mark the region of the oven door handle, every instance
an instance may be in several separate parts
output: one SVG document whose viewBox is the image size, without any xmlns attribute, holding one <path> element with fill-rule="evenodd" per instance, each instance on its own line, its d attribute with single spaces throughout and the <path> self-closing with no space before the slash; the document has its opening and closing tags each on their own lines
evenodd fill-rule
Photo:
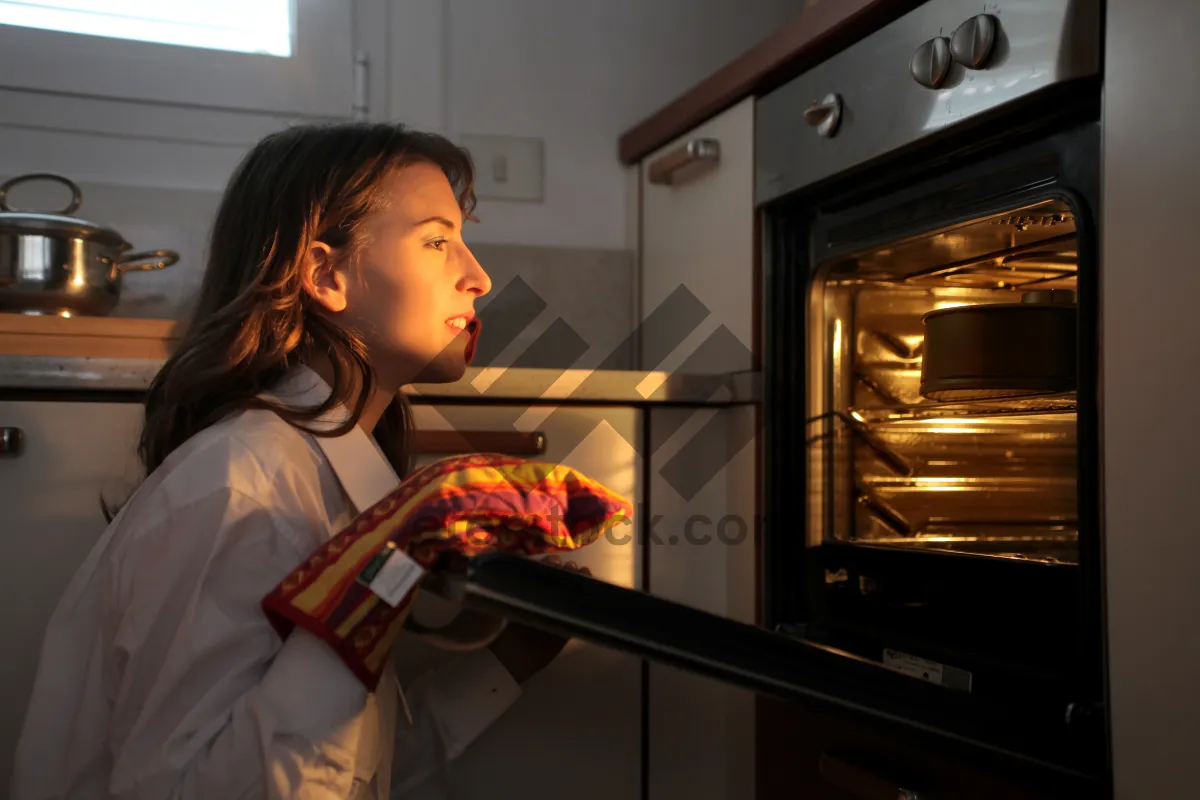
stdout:
<svg viewBox="0 0 1200 800">
<path fill-rule="evenodd" d="M 544 454 L 546 449 L 546 437 L 542 431 L 529 432 L 473 430 L 427 430 L 415 430 L 412 448 L 415 453 L 421 455 L 457 455 L 476 452 L 495 453 L 516 456 L 539 456 Z"/>
<path fill-rule="evenodd" d="M 921 795 L 915 790 L 902 787 L 896 783 L 880 777 L 859 767 L 828 753 L 823 753 L 819 762 L 819 773 L 826 782 L 860 800 L 921 800 Z"/>
</svg>

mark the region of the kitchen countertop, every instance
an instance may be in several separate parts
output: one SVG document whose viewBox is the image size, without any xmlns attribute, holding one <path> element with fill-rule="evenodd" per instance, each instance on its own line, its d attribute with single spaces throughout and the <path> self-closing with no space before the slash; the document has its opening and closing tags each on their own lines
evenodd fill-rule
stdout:
<svg viewBox="0 0 1200 800">
<path fill-rule="evenodd" d="M 452 384 L 420 384 L 405 388 L 414 401 L 450 401 L 617 404 L 624 405 L 669 404 L 689 405 L 726 405 L 758 402 L 761 393 L 759 373 L 748 372 L 725 375 L 684 374 L 654 371 L 573 370 L 472 367 L 462 379 Z M 0 355 L 0 393 L 3 389 L 144 392 L 163 363 L 162 359 Z"/>
<path fill-rule="evenodd" d="M 618 147 L 620 162 L 632 165 L 659 148 L 747 97 L 768 92 L 922 4 L 925 0 L 823 0 L 810 6 L 800 15 L 733 61 L 622 135 Z"/>
</svg>

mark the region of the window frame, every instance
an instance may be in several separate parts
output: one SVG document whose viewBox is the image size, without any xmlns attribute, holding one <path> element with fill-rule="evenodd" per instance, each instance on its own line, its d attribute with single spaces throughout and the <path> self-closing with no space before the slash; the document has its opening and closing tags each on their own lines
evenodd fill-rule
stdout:
<svg viewBox="0 0 1200 800">
<path fill-rule="evenodd" d="M 321 118 L 342 118 L 351 116 L 354 93 L 353 7 L 350 0 L 293 0 L 293 56 L 281 57 L 68 33 L 0 24 L 0 72 L 9 88 L 58 94 L 206 108 L 232 109 L 260 113 Z"/>
</svg>

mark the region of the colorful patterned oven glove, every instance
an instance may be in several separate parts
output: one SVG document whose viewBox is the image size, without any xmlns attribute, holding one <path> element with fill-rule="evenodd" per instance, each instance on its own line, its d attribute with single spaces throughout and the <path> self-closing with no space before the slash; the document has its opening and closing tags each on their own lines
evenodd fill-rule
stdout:
<svg viewBox="0 0 1200 800">
<path fill-rule="evenodd" d="M 418 470 L 379 503 L 359 514 L 356 520 L 295 569 L 263 601 L 263 608 L 276 630 L 285 638 L 296 624 L 329 643 L 369 690 L 374 690 L 408 614 L 420 579 L 445 554 L 475 555 L 487 552 L 505 552 L 531 555 L 571 551 L 587 546 L 612 527 L 632 518 L 630 502 L 571 468 L 495 454 L 474 454 L 443 459 Z"/>
</svg>

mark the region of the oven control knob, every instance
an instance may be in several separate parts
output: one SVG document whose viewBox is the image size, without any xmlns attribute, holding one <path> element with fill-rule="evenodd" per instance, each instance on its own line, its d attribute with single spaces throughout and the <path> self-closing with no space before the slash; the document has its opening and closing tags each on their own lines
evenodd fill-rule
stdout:
<svg viewBox="0 0 1200 800">
<path fill-rule="evenodd" d="M 953 33 L 950 40 L 950 49 L 954 61 L 969 69 L 981 69 L 987 62 L 993 53 L 999 28 L 998 20 L 990 14 L 979 14 L 961 24 Z"/>
<path fill-rule="evenodd" d="M 817 129 L 819 136 L 826 138 L 834 136 L 842 119 L 843 105 L 840 95 L 834 93 L 828 93 L 820 103 L 814 102 L 804 113 L 804 118 L 807 124 Z"/>
<path fill-rule="evenodd" d="M 937 37 L 926 42 L 917 49 L 910 62 L 910 73 L 914 80 L 921 85 L 931 89 L 937 89 L 943 84 L 949 73 L 952 62 L 950 51 L 950 41 L 944 37 Z"/>
</svg>

